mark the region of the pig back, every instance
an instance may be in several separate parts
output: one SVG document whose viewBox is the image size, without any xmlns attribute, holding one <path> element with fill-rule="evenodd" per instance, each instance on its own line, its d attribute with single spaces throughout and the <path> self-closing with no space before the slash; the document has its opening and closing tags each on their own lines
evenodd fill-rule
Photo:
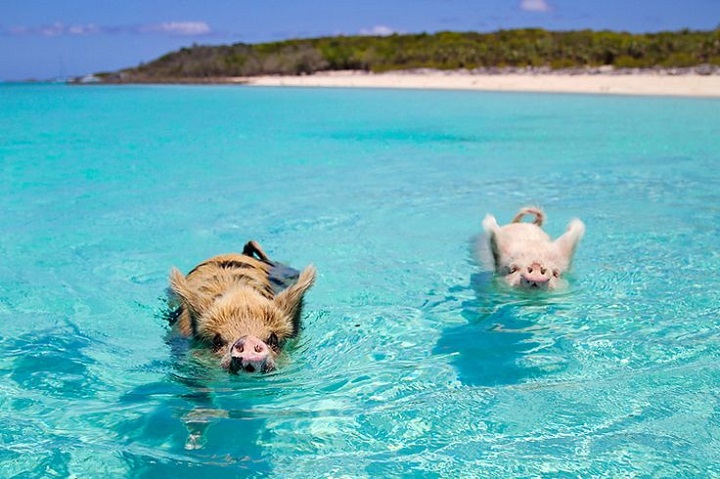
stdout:
<svg viewBox="0 0 720 479">
<path fill-rule="evenodd" d="M 188 273 L 186 277 L 189 287 L 201 295 L 215 297 L 223 293 L 232 287 L 241 285 L 250 287 L 266 298 L 271 299 L 275 296 L 275 292 L 271 284 L 269 275 L 272 265 L 247 255 L 234 253 L 215 256 L 201 263 Z"/>
</svg>

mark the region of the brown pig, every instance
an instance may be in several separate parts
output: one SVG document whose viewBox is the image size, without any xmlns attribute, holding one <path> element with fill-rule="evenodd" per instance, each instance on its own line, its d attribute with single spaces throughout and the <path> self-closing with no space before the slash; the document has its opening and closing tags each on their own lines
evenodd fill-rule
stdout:
<svg viewBox="0 0 720 479">
<path fill-rule="evenodd" d="M 495 270 L 509 286 L 529 289 L 550 290 L 565 286 L 567 282 L 561 277 L 570 267 L 575 250 L 585 231 L 584 223 L 578 219 L 573 219 L 569 224 L 565 233 L 553 241 L 541 228 L 546 216 L 540 208 L 526 207 L 520 210 L 509 225 L 499 226 L 494 216 L 487 214 L 482 223 L 487 236 Z M 522 222 L 524 215 L 534 215 L 533 223 Z"/>
<path fill-rule="evenodd" d="M 299 274 L 296 282 L 278 293 L 271 282 L 270 272 L 275 266 L 256 242 L 250 241 L 245 246 L 242 254 L 227 254 L 213 257 L 199 264 L 185 276 L 174 267 L 170 273 L 171 290 L 180 300 L 175 327 L 183 335 L 194 338 L 210 346 L 219 358 L 222 367 L 230 371 L 267 372 L 275 369 L 276 358 L 286 340 L 298 334 L 304 295 L 314 282 L 316 271 L 311 264 Z"/>
</svg>

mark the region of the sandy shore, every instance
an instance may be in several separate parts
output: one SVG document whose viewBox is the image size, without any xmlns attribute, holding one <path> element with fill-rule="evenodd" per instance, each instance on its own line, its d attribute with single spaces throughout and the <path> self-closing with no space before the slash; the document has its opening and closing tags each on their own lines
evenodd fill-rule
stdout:
<svg viewBox="0 0 720 479">
<path fill-rule="evenodd" d="M 720 75 L 709 75 L 689 74 L 673 75 L 665 73 L 644 72 L 629 74 L 574 74 L 552 73 L 530 74 L 485 74 L 433 71 L 414 73 L 410 72 L 377 74 L 350 71 L 321 73 L 303 76 L 268 76 L 235 78 L 234 81 L 257 86 L 317 87 L 402 88 L 529 92 L 606 94 L 720 97 Z"/>
</svg>

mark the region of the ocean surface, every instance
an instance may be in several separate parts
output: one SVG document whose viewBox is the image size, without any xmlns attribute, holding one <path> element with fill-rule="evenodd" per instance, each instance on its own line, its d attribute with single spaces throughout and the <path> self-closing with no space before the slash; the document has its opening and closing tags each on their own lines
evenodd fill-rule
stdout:
<svg viewBox="0 0 720 479">
<path fill-rule="evenodd" d="M 72 86 L 0 85 L 0 477 L 143 478 L 265 477 L 282 478 L 468 477 L 629 478 L 720 477 L 720 99 L 395 90 L 295 89 L 216 86 Z M 306 298 L 301 336 L 290 344 L 274 374 L 234 376 L 222 371 L 209 353 L 169 333 L 166 291 L 171 266 L 187 271 L 208 256 L 240 250 L 249 238 L 260 242 L 270 256 L 299 269 L 313 262 L 320 276 Z M 529 203 L 546 209 L 548 233 L 557 237 L 574 216 L 587 225 L 566 291 L 532 295 L 500 289 L 472 253 L 483 216 L 490 211 L 502 224 Z"/>
</svg>

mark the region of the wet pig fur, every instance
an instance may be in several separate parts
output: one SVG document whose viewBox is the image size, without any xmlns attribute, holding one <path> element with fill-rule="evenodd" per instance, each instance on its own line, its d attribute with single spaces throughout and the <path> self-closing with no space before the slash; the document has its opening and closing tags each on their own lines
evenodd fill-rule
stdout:
<svg viewBox="0 0 720 479">
<path fill-rule="evenodd" d="M 495 273 L 503 279 L 509 286 L 527 289 L 551 290 L 567 286 L 562 276 L 570 267 L 578 244 L 585 232 L 585 225 L 580 219 L 573 219 L 569 224 L 565 233 L 553 241 L 541 228 L 545 220 L 545 214 L 540 208 L 526 207 L 519 211 L 510 224 L 499 226 L 494 216 L 487 214 L 482 223 L 486 235 Z M 523 217 L 527 215 L 535 216 L 532 223 L 522 222 Z"/>
<path fill-rule="evenodd" d="M 304 295 L 314 282 L 317 270 L 311 265 L 305 268 L 299 275 L 295 283 L 276 293 L 270 280 L 270 272 L 274 265 L 256 242 L 252 241 L 246 244 L 242 254 L 227 254 L 213 257 L 201 263 L 186 275 L 173 267 L 170 276 L 171 289 L 180 301 L 175 327 L 182 335 L 195 338 L 213 349 L 223 367 L 231 372 L 268 372 L 276 368 L 276 359 L 286 340 L 297 335 L 299 331 Z"/>
</svg>

